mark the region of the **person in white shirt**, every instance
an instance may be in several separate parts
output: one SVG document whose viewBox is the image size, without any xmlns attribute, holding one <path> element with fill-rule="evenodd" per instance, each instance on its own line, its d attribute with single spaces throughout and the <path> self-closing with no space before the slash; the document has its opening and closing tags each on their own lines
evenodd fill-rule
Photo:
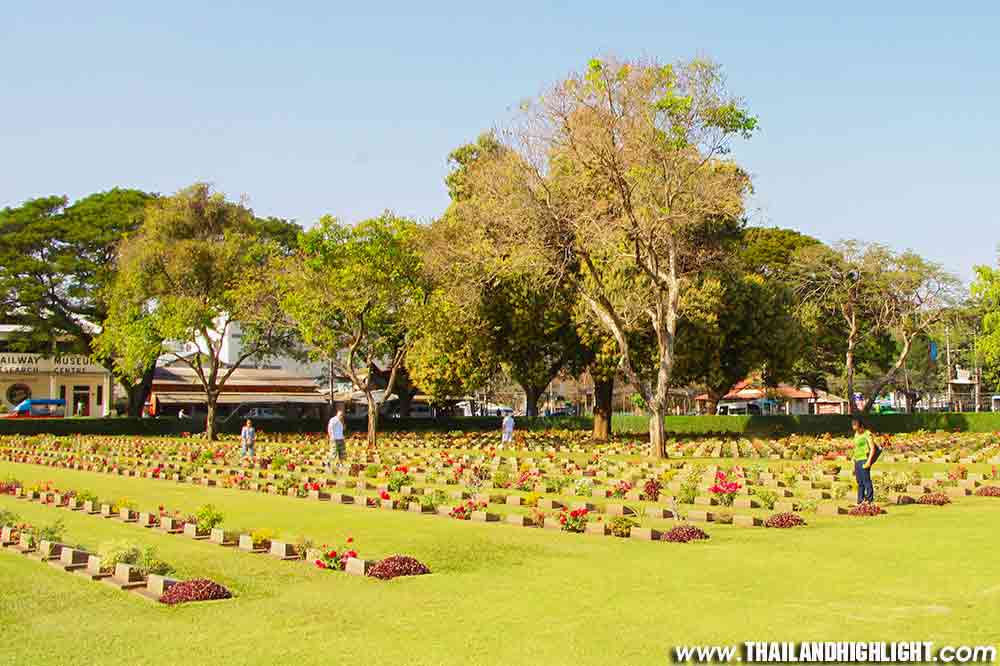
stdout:
<svg viewBox="0 0 1000 666">
<path fill-rule="evenodd" d="M 247 419 L 241 431 L 241 457 L 245 457 L 248 455 L 252 458 L 255 454 L 255 429 L 250 419 Z"/>
<path fill-rule="evenodd" d="M 514 423 L 514 419 L 511 413 L 508 413 L 504 418 L 502 422 L 502 443 L 509 443 L 513 442 Z"/>
<path fill-rule="evenodd" d="M 327 430 L 331 445 L 330 448 L 327 467 L 332 470 L 332 466 L 334 454 L 341 463 L 346 458 L 346 448 L 344 432 L 344 411 L 341 407 L 329 421 Z"/>
</svg>

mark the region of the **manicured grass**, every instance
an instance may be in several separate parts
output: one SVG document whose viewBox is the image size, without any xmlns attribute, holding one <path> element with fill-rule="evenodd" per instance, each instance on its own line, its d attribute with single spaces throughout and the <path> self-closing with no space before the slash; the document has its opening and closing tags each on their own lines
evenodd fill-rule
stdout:
<svg viewBox="0 0 1000 666">
<path fill-rule="evenodd" d="M 690 544 L 644 543 L 503 526 L 462 523 L 441 518 L 357 508 L 242 492 L 2 462 L 0 478 L 13 474 L 23 481 L 52 480 L 57 486 L 92 490 L 102 497 L 130 497 L 146 510 L 161 504 L 190 511 L 209 501 L 224 511 L 227 527 L 275 526 L 284 537 L 305 536 L 335 544 L 352 535 L 363 556 L 411 554 L 430 566 L 434 575 L 386 583 L 321 572 L 304 564 L 286 563 L 2 496 L 0 506 L 42 525 L 61 517 L 67 525 L 67 542 L 96 547 L 104 540 L 122 538 L 155 545 L 166 560 L 178 565 L 182 577 L 208 577 L 225 584 L 237 597 L 231 601 L 166 608 L 59 571 L 10 552 L 0 552 L 0 631 L 4 663 L 172 664 L 186 659 L 193 663 L 321 663 L 492 664 L 667 663 L 669 648 L 678 644 L 733 644 L 748 640 L 933 640 L 941 644 L 1000 644 L 1000 499 L 967 497 L 948 507 L 889 507 L 890 515 L 873 519 L 808 517 L 809 527 L 787 531 L 708 526 L 711 541 Z"/>
</svg>

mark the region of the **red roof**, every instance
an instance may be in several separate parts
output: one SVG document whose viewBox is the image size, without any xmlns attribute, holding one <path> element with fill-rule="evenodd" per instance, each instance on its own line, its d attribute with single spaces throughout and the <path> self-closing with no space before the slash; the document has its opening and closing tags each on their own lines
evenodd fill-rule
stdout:
<svg viewBox="0 0 1000 666">
<path fill-rule="evenodd" d="M 756 387 L 752 385 L 750 380 L 743 380 L 732 387 L 729 392 L 722 399 L 727 400 L 755 400 L 767 397 L 769 393 L 785 399 L 810 399 L 814 397 L 812 393 L 784 384 L 780 384 L 775 388 Z M 707 393 L 695 397 L 695 401 L 708 401 Z"/>
</svg>

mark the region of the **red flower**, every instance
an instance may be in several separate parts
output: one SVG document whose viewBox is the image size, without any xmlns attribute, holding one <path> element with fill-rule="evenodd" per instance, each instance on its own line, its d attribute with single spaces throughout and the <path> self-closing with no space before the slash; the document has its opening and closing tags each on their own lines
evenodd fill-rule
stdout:
<svg viewBox="0 0 1000 666">
<path fill-rule="evenodd" d="M 346 541 L 348 543 L 353 543 L 353 537 L 348 537 Z"/>
</svg>

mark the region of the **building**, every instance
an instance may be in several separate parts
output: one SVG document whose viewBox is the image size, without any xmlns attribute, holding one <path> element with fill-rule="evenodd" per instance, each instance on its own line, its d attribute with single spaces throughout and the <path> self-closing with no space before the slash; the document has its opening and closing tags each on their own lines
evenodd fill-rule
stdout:
<svg viewBox="0 0 1000 666">
<path fill-rule="evenodd" d="M 24 330 L 16 326 L 0 325 L 0 406 L 4 412 L 9 412 L 21 401 L 32 398 L 39 399 L 45 398 L 66 400 L 66 415 L 91 416 L 109 416 L 111 407 L 113 382 L 111 372 L 84 354 L 47 354 L 13 351 L 10 344 L 10 338 Z"/>
<path fill-rule="evenodd" d="M 797 415 L 820 414 L 847 414 L 847 401 L 822 391 L 818 391 L 781 384 L 775 387 L 765 387 L 754 383 L 750 380 L 745 380 L 736 384 L 718 403 L 716 412 L 720 414 L 776 414 Z M 707 413 L 710 402 L 708 394 L 702 394 L 695 397 L 699 413 Z"/>
<path fill-rule="evenodd" d="M 297 377 L 307 376 L 317 378 L 325 378 L 329 371 L 327 363 L 305 360 L 306 355 L 304 351 L 294 356 L 287 355 L 271 356 L 264 358 L 248 358 L 241 363 L 241 367 L 274 370 L 279 370 Z M 214 344 L 221 341 L 219 356 L 220 361 L 225 365 L 235 364 L 240 358 L 243 352 L 242 340 L 243 334 L 239 322 L 230 322 L 222 333 L 214 329 L 209 329 L 209 336 Z M 169 351 L 183 356 L 200 352 L 207 353 L 205 342 L 201 340 L 197 346 L 193 342 L 183 343 L 169 343 Z"/>
<path fill-rule="evenodd" d="M 319 418 L 328 403 L 328 398 L 322 395 L 313 378 L 296 376 L 281 370 L 248 368 L 239 368 L 233 372 L 221 390 L 218 402 L 218 419 L 253 410 L 259 415 L 266 408 L 274 417 Z M 156 367 L 148 403 L 148 412 L 154 416 L 178 416 L 181 411 L 190 416 L 206 413 L 207 400 L 203 387 L 195 371 L 185 365 L 176 365 Z"/>
</svg>

